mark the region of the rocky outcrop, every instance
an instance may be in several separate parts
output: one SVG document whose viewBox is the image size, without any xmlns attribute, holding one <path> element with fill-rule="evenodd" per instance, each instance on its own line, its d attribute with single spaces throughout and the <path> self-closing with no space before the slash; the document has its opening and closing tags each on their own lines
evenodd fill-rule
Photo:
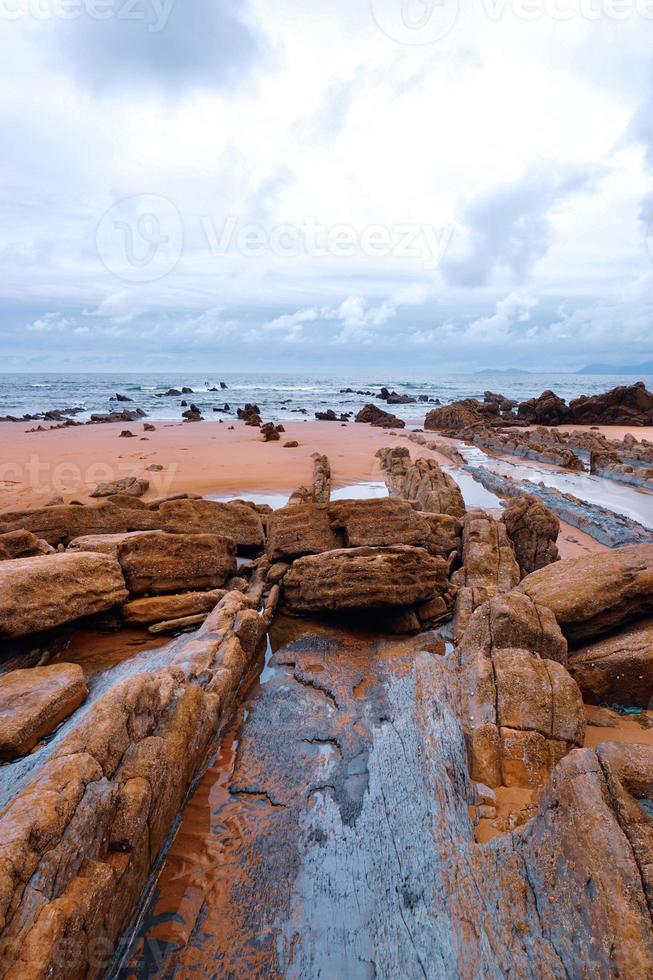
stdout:
<svg viewBox="0 0 653 980">
<path fill-rule="evenodd" d="M 487 422 L 491 419 L 497 417 L 498 409 L 495 405 L 484 404 L 473 399 L 464 400 L 434 409 L 428 412 L 425 418 L 424 429 L 431 431 L 438 431 L 452 435 L 456 435 L 468 428 Z"/>
<path fill-rule="evenodd" d="M 121 479 L 111 482 L 99 484 L 89 496 L 96 498 L 107 497 L 118 494 L 136 497 L 137 498 L 142 497 L 149 490 L 149 481 L 145 479 L 133 476 Z"/>
<path fill-rule="evenodd" d="M 358 423 L 368 423 L 374 426 L 386 428 L 405 428 L 405 421 L 396 417 L 390 413 L 384 411 L 374 404 L 368 404 L 361 409 L 354 420 Z"/>
<path fill-rule="evenodd" d="M 163 529 L 169 532 L 184 534 L 191 532 L 217 534 L 233 539 L 236 543 L 239 553 L 246 554 L 257 554 L 264 548 L 264 531 L 260 516 L 255 507 L 239 501 L 232 501 L 225 503 L 199 499 L 168 500 L 160 505 L 159 512 Z"/>
<path fill-rule="evenodd" d="M 129 537 L 118 546 L 118 559 L 129 592 L 133 595 L 162 595 L 189 590 L 217 589 L 236 573 L 236 545 L 232 539 L 215 534 L 169 534 L 162 532 L 153 532 Z"/>
<path fill-rule="evenodd" d="M 634 625 L 574 651 L 569 660 L 569 669 L 588 701 L 598 704 L 605 703 L 615 703 L 628 706 L 650 707 L 653 696 L 653 619 L 647 619 Z"/>
<path fill-rule="evenodd" d="M 495 596 L 510 591 L 519 583 L 521 576 L 512 545 L 507 535 L 506 528 L 502 521 L 496 521 L 482 510 L 473 510 L 467 513 L 463 521 L 463 566 L 453 575 L 453 580 L 458 589 L 455 609 L 454 634 L 457 639 L 461 638 L 475 609 Z"/>
<path fill-rule="evenodd" d="M 595 475 L 653 491 L 653 467 L 647 467 L 623 462 L 615 450 L 600 450 L 591 452 L 590 463 L 590 472 Z"/>
<path fill-rule="evenodd" d="M 124 579 L 118 561 L 106 555 L 86 553 L 68 553 L 31 558 L 17 559 L 0 563 L 0 637 L 19 637 L 54 628 L 90 615 L 109 610 L 121 605 L 127 598 Z"/>
<path fill-rule="evenodd" d="M 328 457 L 322 454 L 316 453 L 312 455 L 314 462 L 312 476 L 312 481 L 310 487 L 301 486 L 289 498 L 289 504 L 310 503 L 324 504 L 329 503 L 331 490 L 331 470 Z"/>
<path fill-rule="evenodd" d="M 218 589 L 204 592 L 188 592 L 170 595 L 146 597 L 131 600 L 125 604 L 122 611 L 125 623 L 129 625 L 145 626 L 211 612 L 226 594 L 226 590 Z"/>
<path fill-rule="evenodd" d="M 406 447 L 381 448 L 377 453 L 391 495 L 417 502 L 421 510 L 461 518 L 465 512 L 465 506 L 461 491 L 454 479 L 442 470 L 436 460 L 425 458 L 411 459 L 410 452 Z"/>
<path fill-rule="evenodd" d="M 575 424 L 620 425 L 653 425 L 653 394 L 647 390 L 643 382 L 638 382 L 632 385 L 616 387 L 607 392 L 592 396 L 582 396 L 571 401 L 569 407 L 569 421 Z"/>
<path fill-rule="evenodd" d="M 152 530 L 160 528 L 162 519 L 157 513 L 146 510 L 127 508 L 116 506 L 108 501 L 97 506 L 69 505 L 58 505 L 25 511 L 0 513 L 0 533 L 20 529 L 28 530 L 51 545 L 67 544 L 72 540 L 81 536 L 123 533 L 127 531 Z"/>
<path fill-rule="evenodd" d="M 512 499 L 504 511 L 501 518 L 506 527 L 507 534 L 512 543 L 520 570 L 523 577 L 558 560 L 559 555 L 556 543 L 560 530 L 560 520 L 537 498 L 527 493 Z"/>
<path fill-rule="evenodd" d="M 121 545 L 133 539 L 157 533 L 152 531 L 134 531 L 122 533 L 85 535 L 72 540 L 66 550 L 70 552 L 91 552 L 109 555 L 117 559 Z"/>
<path fill-rule="evenodd" d="M 527 576 L 518 587 L 536 602 L 551 609 L 568 640 L 578 642 L 600 635 L 631 619 L 648 614 L 653 610 L 653 544 L 629 546 L 554 563 Z"/>
<path fill-rule="evenodd" d="M 529 424 L 548 425 L 558 425 L 570 421 L 570 413 L 565 401 L 550 390 L 546 390 L 539 396 L 521 403 L 517 410 L 518 417 Z"/>
<path fill-rule="evenodd" d="M 48 735 L 86 699 L 88 690 L 82 669 L 78 664 L 63 664 L 12 671 L 0 677 L 0 714 L 2 721 L 0 732 L 0 761 L 10 761 L 29 753 L 44 736 Z"/>
<path fill-rule="evenodd" d="M 29 531 L 23 530 L 15 530 L 0 535 L 0 561 L 3 561 L 49 554 L 53 551 L 52 547 Z"/>
<path fill-rule="evenodd" d="M 395 546 L 386 548 L 362 548 L 342 549 L 296 560 L 284 580 L 284 597 L 288 609 L 297 613 L 339 613 L 407 606 L 426 601 L 448 592 L 447 564 L 441 559 L 431 556 L 425 549 L 408 546 Z"/>
<path fill-rule="evenodd" d="M 277 510 L 269 517 L 268 526 L 267 555 L 271 562 L 290 561 L 300 557 L 338 549 L 342 542 L 331 525 L 329 508 L 325 505 L 307 503 L 287 506 Z"/>
<path fill-rule="evenodd" d="M 4 976 L 47 976 L 57 980 L 71 976 L 71 963 L 77 976 L 96 976 L 106 971 L 117 939 L 124 928 L 166 841 L 189 786 L 217 729 L 227 716 L 236 691 L 267 625 L 240 593 L 226 595 L 199 632 L 173 646 L 169 668 L 137 674 L 117 685 L 90 707 L 79 724 L 57 744 L 51 754 L 0 815 L 0 973 Z"/>
<path fill-rule="evenodd" d="M 332 504 L 329 511 L 331 526 L 341 533 L 346 547 L 384 547 L 397 544 L 412 545 L 425 548 L 431 554 L 446 557 L 459 552 L 461 547 L 461 524 L 457 518 L 443 513 L 432 513 L 416 511 L 407 500 L 393 498 L 379 498 L 367 500 L 343 500 Z"/>
<path fill-rule="evenodd" d="M 565 445 L 563 440 L 555 441 L 549 438 L 544 439 L 538 438 L 537 433 L 543 431 L 537 429 L 535 433 L 516 431 L 507 434 L 494 430 L 483 428 L 474 432 L 469 438 L 472 443 L 480 447 L 489 448 L 508 455 L 541 461 L 567 469 L 583 471 L 584 467 L 582 461 Z"/>
</svg>

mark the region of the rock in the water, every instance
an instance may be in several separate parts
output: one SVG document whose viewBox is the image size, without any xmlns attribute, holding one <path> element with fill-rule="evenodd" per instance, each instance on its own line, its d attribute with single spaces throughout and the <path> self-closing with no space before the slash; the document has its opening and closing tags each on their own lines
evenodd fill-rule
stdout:
<svg viewBox="0 0 653 980">
<path fill-rule="evenodd" d="M 355 421 L 359 423 L 370 423 L 371 425 L 386 428 L 405 428 L 405 421 L 389 413 L 384 411 L 374 404 L 367 404 L 359 412 L 356 417 Z"/>
<path fill-rule="evenodd" d="M 447 565 L 442 559 L 431 556 L 426 550 L 407 546 L 396 546 L 387 548 L 366 548 L 342 549 L 296 560 L 284 580 L 286 606 L 293 612 L 344 612 L 410 605 L 444 593 L 448 590 Z"/>
<path fill-rule="evenodd" d="M 148 626 L 154 624 L 200 614 L 208 614 L 226 594 L 226 590 L 218 589 L 204 592 L 189 592 L 169 595 L 148 597 L 136 599 L 127 602 L 123 608 L 123 616 L 127 624 Z"/>
<path fill-rule="evenodd" d="M 610 635 L 597 642 L 574 651 L 569 658 L 569 670 L 589 701 L 596 703 L 607 702 L 648 708 L 653 698 L 653 619 L 648 619 L 619 632 Z"/>
<path fill-rule="evenodd" d="M 653 545 L 632 545 L 595 554 L 557 562 L 533 573 L 524 579 L 519 588 L 539 604 L 551 609 L 568 640 L 578 642 L 604 633 L 624 622 L 653 611 Z"/>
<path fill-rule="evenodd" d="M 127 538 L 118 548 L 118 558 L 129 592 L 133 595 L 162 595 L 189 590 L 218 589 L 236 572 L 236 545 L 232 539 L 216 534 L 168 534 L 164 532 L 153 532 Z"/>
<path fill-rule="evenodd" d="M 128 598 L 119 562 L 107 555 L 87 553 L 66 553 L 40 557 L 18 559 L 0 563 L 0 637 L 18 637 L 50 629 L 96 613 L 106 611 L 122 604 Z"/>
<path fill-rule="evenodd" d="M 133 476 L 121 479 L 111 482 L 99 484 L 89 496 L 96 498 L 107 497 L 117 494 L 122 494 L 139 498 L 143 496 L 149 488 L 149 481 L 143 478 L 138 478 Z"/>
<path fill-rule="evenodd" d="M 524 494 L 510 501 L 502 516 L 509 537 L 513 545 L 522 576 L 526 575 L 559 560 L 559 552 L 556 544 L 560 529 L 560 520 L 539 500 L 530 494 Z"/>
<path fill-rule="evenodd" d="M 619 425 L 653 425 L 653 393 L 647 390 L 643 381 L 627 386 L 618 386 L 607 392 L 592 396 L 582 396 L 571 401 L 569 407 L 570 421 L 576 424 Z"/>
<path fill-rule="evenodd" d="M 79 665 L 62 663 L 48 666 L 13 671 L 0 677 L 0 715 L 2 722 L 0 729 L 0 761 L 10 761 L 27 754 L 45 736 L 49 734 L 87 698 L 88 690 L 82 669 Z"/>
</svg>

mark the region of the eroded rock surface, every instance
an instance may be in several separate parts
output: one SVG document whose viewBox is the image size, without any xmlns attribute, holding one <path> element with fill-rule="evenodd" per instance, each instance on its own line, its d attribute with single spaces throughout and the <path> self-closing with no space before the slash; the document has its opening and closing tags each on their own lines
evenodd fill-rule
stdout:
<svg viewBox="0 0 653 980">
<path fill-rule="evenodd" d="M 161 531 L 127 538 L 118 547 L 118 558 L 129 592 L 133 595 L 162 595 L 190 590 L 217 589 L 236 573 L 236 545 L 232 539 L 216 534 L 168 534 Z"/>
<path fill-rule="evenodd" d="M 376 427 L 391 428 L 399 428 L 403 429 L 405 426 L 405 421 L 384 410 L 373 404 L 367 404 L 364 408 L 360 410 L 355 419 L 356 423 L 368 423 Z"/>
<path fill-rule="evenodd" d="M 86 699 L 88 691 L 82 668 L 78 665 L 66 663 L 13 671 L 0 677 L 0 715 L 2 722 L 0 729 L 0 760 L 9 761 L 27 754 L 45 736 L 49 734 Z"/>
<path fill-rule="evenodd" d="M 416 501 L 422 510 L 461 518 L 465 512 L 465 504 L 460 489 L 453 478 L 443 471 L 435 459 L 419 458 L 413 462 L 407 447 L 395 447 L 382 449 L 377 452 L 386 481 L 392 495 Z"/>
<path fill-rule="evenodd" d="M 122 611 L 126 623 L 130 625 L 141 625 L 145 626 L 200 614 L 208 614 L 226 594 L 225 590 L 218 589 L 201 592 L 190 592 L 170 595 L 156 596 L 134 599 L 125 604 Z"/>
<path fill-rule="evenodd" d="M 572 652 L 569 662 L 569 669 L 588 700 L 594 703 L 615 703 L 623 705 L 632 705 L 648 708 L 653 700 L 653 619 L 647 619 Z"/>
<path fill-rule="evenodd" d="M 560 559 L 556 543 L 560 532 L 560 521 L 538 498 L 528 494 L 524 494 L 511 500 L 501 516 L 512 545 L 523 577 Z"/>
<path fill-rule="evenodd" d="M 34 557 L 51 553 L 53 549 L 44 541 L 38 538 L 28 530 L 15 530 L 0 535 L 0 561 L 10 560 L 19 558 Z"/>
<path fill-rule="evenodd" d="M 185 534 L 189 532 L 218 534 L 233 539 L 236 543 L 238 550 L 244 554 L 256 554 L 264 547 L 264 531 L 261 518 L 256 508 L 240 501 L 232 501 L 225 503 L 199 499 L 188 500 L 182 499 L 162 503 L 159 510 L 163 523 L 163 529 L 173 533 Z"/>
</svg>

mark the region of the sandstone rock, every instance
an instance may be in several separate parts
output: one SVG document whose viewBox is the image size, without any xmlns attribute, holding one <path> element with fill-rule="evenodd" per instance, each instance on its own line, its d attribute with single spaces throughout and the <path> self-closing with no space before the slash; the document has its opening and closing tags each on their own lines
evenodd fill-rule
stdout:
<svg viewBox="0 0 653 980">
<path fill-rule="evenodd" d="M 50 733 L 86 699 L 88 691 L 82 668 L 75 664 L 56 664 L 49 666 L 13 671 L 0 677 L 0 714 L 2 721 L 0 732 L 0 760 L 9 761 L 27 754 L 42 738 Z"/>
<path fill-rule="evenodd" d="M 647 390 L 642 381 L 629 386 L 619 386 L 607 392 L 593 396 L 582 396 L 571 401 L 569 407 L 569 420 L 575 424 L 622 425 L 653 425 L 653 394 Z"/>
<path fill-rule="evenodd" d="M 380 498 L 367 500 L 342 500 L 331 505 L 329 512 L 332 527 L 343 534 L 345 547 L 382 547 L 397 544 L 413 545 L 426 548 L 431 554 L 445 557 L 461 549 L 461 525 L 457 518 L 444 514 L 432 514 L 416 511 L 408 501 L 395 498 Z"/>
<path fill-rule="evenodd" d="M 255 554 L 261 551 L 264 545 L 264 533 L 260 516 L 255 509 L 241 502 L 236 501 L 225 503 L 199 499 L 186 500 L 182 499 L 162 503 L 159 510 L 164 529 L 173 533 L 209 533 L 223 535 L 235 541 L 239 551 L 245 554 Z"/>
<path fill-rule="evenodd" d="M 158 513 L 117 507 L 110 503 L 103 503 L 99 506 L 65 505 L 54 505 L 27 511 L 0 514 L 0 532 L 21 529 L 28 530 L 51 545 L 66 544 L 73 539 L 83 536 L 102 534 L 122 533 L 130 531 L 159 529 L 162 521 Z"/>
<path fill-rule="evenodd" d="M 17 530 L 0 534 L 0 561 L 10 560 L 19 558 L 34 557 L 51 553 L 53 549 L 44 541 L 38 538 L 28 530 Z"/>
<path fill-rule="evenodd" d="M 117 494 L 122 494 L 137 497 L 141 497 L 146 493 L 149 488 L 149 482 L 145 479 L 132 476 L 117 480 L 112 482 L 99 484 L 89 496 L 96 498 L 107 497 Z"/>
<path fill-rule="evenodd" d="M 430 556 L 424 549 L 407 546 L 394 546 L 387 548 L 359 548 L 333 551 L 297 560 L 284 579 L 285 602 L 292 612 L 342 612 L 409 605 L 432 598 L 436 594 L 448 590 L 447 565 L 442 559 Z"/>
<path fill-rule="evenodd" d="M 619 632 L 611 634 L 597 642 L 574 651 L 569 659 L 569 670 L 588 699 L 594 703 L 607 702 L 648 708 L 653 698 L 653 619 L 647 619 Z"/>
<path fill-rule="evenodd" d="M 205 592 L 189 592 L 178 594 L 142 598 L 129 601 L 123 606 L 123 616 L 127 624 L 148 626 L 153 624 L 199 614 L 208 614 L 220 601 L 227 594 L 225 590 L 218 589 Z"/>
<path fill-rule="evenodd" d="M 530 424 L 536 423 L 542 425 L 555 425 L 562 424 L 570 420 L 569 410 L 564 400 L 550 390 L 546 390 L 540 396 L 526 401 L 519 405 L 517 411 L 518 417 Z"/>
<path fill-rule="evenodd" d="M 236 571 L 236 546 L 232 539 L 215 534 L 193 534 L 183 535 L 151 532 L 126 539 L 118 546 L 118 558 L 129 592 L 133 595 L 178 593 L 185 589 L 196 590 L 220 588 Z"/>
<path fill-rule="evenodd" d="M 286 506 L 274 512 L 269 519 L 268 526 L 267 556 L 271 562 L 288 561 L 307 555 L 317 554 L 339 548 L 343 543 L 331 526 L 329 510 L 327 506 L 309 503 Z"/>
<path fill-rule="evenodd" d="M 493 649 L 512 648 L 526 650 L 539 657 L 567 666 L 568 660 L 567 642 L 551 610 L 535 603 L 524 593 L 515 590 L 504 594 L 500 594 L 479 607 L 472 615 L 460 643 L 459 650 L 464 653 L 481 651 L 488 657 Z"/>
<path fill-rule="evenodd" d="M 288 503 L 291 505 L 303 503 L 315 503 L 320 504 L 329 503 L 331 491 L 331 470 L 329 460 L 326 455 L 315 453 L 313 457 L 313 464 L 312 481 L 310 487 L 300 486 L 290 497 Z"/>
<path fill-rule="evenodd" d="M 134 531 L 114 534 L 104 534 L 86 535 L 72 540 L 68 546 L 67 551 L 72 552 L 91 552 L 105 554 L 118 558 L 120 546 L 124 543 L 154 532 L 148 531 Z"/>
<path fill-rule="evenodd" d="M 404 447 L 382 448 L 377 453 L 386 476 L 386 481 L 392 495 L 402 497 L 409 500 L 416 500 L 423 511 L 449 515 L 459 518 L 465 514 L 465 506 L 461 491 L 454 479 L 442 470 L 436 460 L 425 458 L 411 459 L 409 450 Z"/>
<path fill-rule="evenodd" d="M 620 717 L 618 713 L 608 708 L 599 708 L 592 713 L 586 712 L 587 725 L 594 727 L 618 727 L 620 723 Z"/>
<path fill-rule="evenodd" d="M 119 562 L 107 555 L 84 553 L 67 553 L 47 556 L 12 560 L 0 563 L 0 636 L 17 637 L 50 629 L 96 613 L 106 611 L 122 604 L 128 598 Z"/>
<path fill-rule="evenodd" d="M 556 543 L 560 530 L 560 520 L 539 500 L 530 494 L 525 494 L 512 499 L 502 515 L 502 520 L 506 527 L 507 533 L 513 545 L 522 577 L 536 570 L 559 560 L 559 555 Z"/>
<path fill-rule="evenodd" d="M 404 420 L 398 418 L 390 413 L 384 411 L 374 404 L 368 404 L 361 409 L 357 415 L 355 421 L 359 423 L 369 423 L 375 426 L 387 428 L 404 428 L 405 424 Z"/>
<path fill-rule="evenodd" d="M 563 560 L 536 571 L 524 579 L 519 588 L 538 603 L 551 609 L 568 640 L 578 642 L 606 632 L 624 622 L 653 610 L 653 545 L 632 545 L 578 558 Z"/>
<path fill-rule="evenodd" d="M 474 445 L 492 449 L 504 454 L 536 460 L 559 466 L 566 469 L 583 471 L 584 467 L 582 462 L 566 444 L 564 438 L 558 433 L 542 429 L 526 432 L 513 430 L 509 433 L 504 433 L 497 430 L 483 427 L 474 431 L 470 439 Z"/>
<path fill-rule="evenodd" d="M 280 433 L 278 427 L 274 423 L 270 422 L 261 426 L 261 432 L 264 442 L 276 441 L 280 441 Z"/>
<path fill-rule="evenodd" d="M 493 405 L 485 405 L 473 399 L 467 399 L 431 410 L 426 416 L 424 424 L 424 430 L 438 431 L 455 435 L 470 427 L 484 422 L 497 415 L 497 408 Z"/>
</svg>

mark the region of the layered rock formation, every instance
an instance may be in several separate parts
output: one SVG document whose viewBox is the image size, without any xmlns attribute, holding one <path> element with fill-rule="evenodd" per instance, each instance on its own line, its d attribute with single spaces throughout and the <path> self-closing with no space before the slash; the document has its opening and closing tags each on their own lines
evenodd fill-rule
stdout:
<svg viewBox="0 0 653 980">
<path fill-rule="evenodd" d="M 118 548 L 118 558 L 130 595 L 162 595 L 190 590 L 217 589 L 236 573 L 236 545 L 232 539 L 215 534 L 167 534 L 163 532 L 151 532 L 126 539 Z"/>
<path fill-rule="evenodd" d="M 122 605 L 128 596 L 120 565 L 117 560 L 107 555 L 87 553 L 68 553 L 0 562 L 0 637 L 18 637 L 54 628 L 93 614 L 106 611 Z"/>
<path fill-rule="evenodd" d="M 329 508 L 325 505 L 306 504 L 293 504 L 279 509 L 272 514 L 268 523 L 267 557 L 273 562 L 293 560 L 306 555 L 317 554 L 339 548 L 343 543 L 331 525 Z"/>
<path fill-rule="evenodd" d="M 82 668 L 76 664 L 57 664 L 49 666 L 13 671 L 0 677 L 0 716 L 2 720 L 0 731 L 0 760 L 9 761 L 29 753 L 44 736 L 48 735 L 86 699 L 88 691 Z"/>
<path fill-rule="evenodd" d="M 408 448 L 402 447 L 382 448 L 377 453 L 387 484 L 392 495 L 416 501 L 422 510 L 461 518 L 465 512 L 465 506 L 461 491 L 454 479 L 442 470 L 437 461 L 427 458 L 412 460 Z"/>
<path fill-rule="evenodd" d="M 597 554 L 568 560 L 550 565 L 527 576 L 518 587 L 536 602 L 551 609 L 568 640 L 578 642 L 604 633 L 631 619 L 649 614 L 653 607 L 653 544 L 618 548 Z"/>
<path fill-rule="evenodd" d="M 540 461 L 559 466 L 566 469 L 584 471 L 583 462 L 564 444 L 564 440 L 554 440 L 547 436 L 542 436 L 542 430 L 537 430 L 533 433 L 514 430 L 509 434 L 484 428 L 474 431 L 469 437 L 469 441 L 478 446 L 492 449 L 505 454 Z"/>
<path fill-rule="evenodd" d="M 506 527 L 507 534 L 513 546 L 522 577 L 559 559 L 559 552 L 556 544 L 560 530 L 560 521 L 539 499 L 529 494 L 524 494 L 511 500 L 502 515 L 502 520 Z"/>
<path fill-rule="evenodd" d="M 569 670 L 588 700 L 594 703 L 611 703 L 648 708 L 653 701 L 653 619 L 646 619 L 625 629 L 615 632 L 592 644 L 583 646 L 572 653 L 569 660 Z"/>
<path fill-rule="evenodd" d="M 0 561 L 11 560 L 19 558 L 34 557 L 51 553 L 52 549 L 45 541 L 41 540 L 29 531 L 20 530 L 0 534 Z"/>
<path fill-rule="evenodd" d="M 386 428 L 405 428 L 405 422 L 392 414 L 384 411 L 374 404 L 367 404 L 364 408 L 360 410 L 355 419 L 356 423 L 368 423 L 374 426 Z"/>
</svg>

